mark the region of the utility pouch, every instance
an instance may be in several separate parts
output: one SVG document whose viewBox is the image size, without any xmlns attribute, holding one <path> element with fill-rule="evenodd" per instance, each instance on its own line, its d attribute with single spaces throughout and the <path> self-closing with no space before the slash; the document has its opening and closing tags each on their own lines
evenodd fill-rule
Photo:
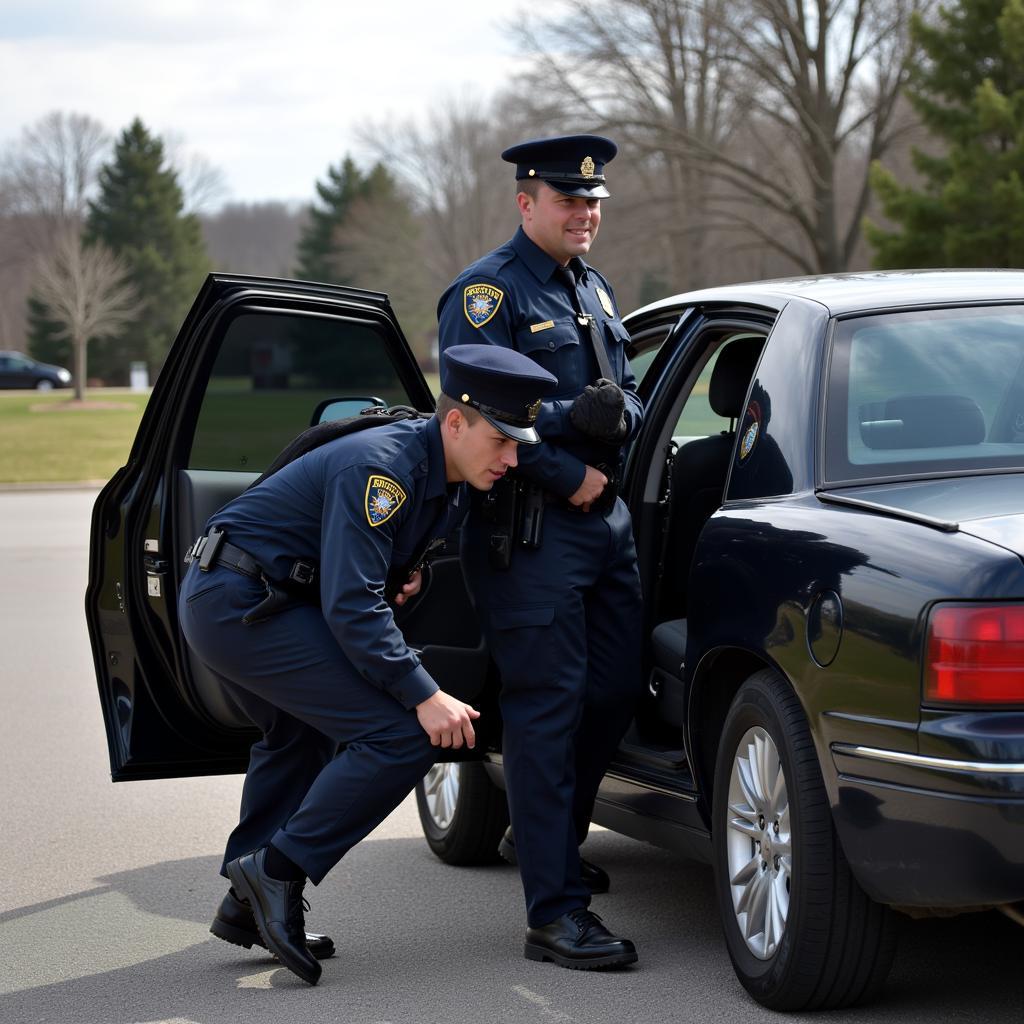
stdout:
<svg viewBox="0 0 1024 1024">
<path fill-rule="evenodd" d="M 519 542 L 521 546 L 530 549 L 539 549 L 542 543 L 545 500 L 545 492 L 538 484 L 531 482 L 524 482 L 522 486 L 522 492 L 519 534 Z"/>
<path fill-rule="evenodd" d="M 199 558 L 199 569 L 207 573 L 215 562 L 226 537 L 225 531 L 215 526 L 209 530 Z"/>
<path fill-rule="evenodd" d="M 506 476 L 494 484 L 480 506 L 482 520 L 489 526 L 488 557 L 491 568 L 502 571 L 510 569 L 513 545 L 516 538 L 520 519 L 520 506 L 522 498 L 523 484 L 521 480 Z"/>
</svg>

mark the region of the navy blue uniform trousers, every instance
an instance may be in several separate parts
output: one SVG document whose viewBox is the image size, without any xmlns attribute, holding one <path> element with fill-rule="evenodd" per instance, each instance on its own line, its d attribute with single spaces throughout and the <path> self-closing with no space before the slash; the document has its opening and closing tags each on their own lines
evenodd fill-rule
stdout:
<svg viewBox="0 0 1024 1024">
<path fill-rule="evenodd" d="M 509 571 L 492 570 L 487 559 L 489 526 L 473 514 L 468 521 L 462 553 L 477 608 L 502 679 L 503 755 L 511 818 L 530 926 L 541 926 L 574 909 L 588 905 L 591 895 L 580 879 L 579 844 L 586 836 L 599 783 L 632 717 L 641 684 L 640 648 L 642 601 L 630 515 L 620 499 L 607 516 L 550 504 L 545 510 L 542 547 L 536 551 L 517 547 Z"/>
<path fill-rule="evenodd" d="M 244 625 L 240 619 L 266 595 L 260 582 L 221 565 L 203 574 L 194 561 L 186 573 L 179 602 L 181 628 L 193 652 L 214 672 L 248 717 L 263 731 L 263 738 L 253 746 L 242 795 L 240 821 L 228 840 L 224 863 L 271 842 L 317 882 L 400 803 L 434 762 L 436 752 L 413 710 L 405 710 L 394 697 L 362 678 L 342 651 L 317 606 L 296 606 L 257 624 Z"/>
</svg>

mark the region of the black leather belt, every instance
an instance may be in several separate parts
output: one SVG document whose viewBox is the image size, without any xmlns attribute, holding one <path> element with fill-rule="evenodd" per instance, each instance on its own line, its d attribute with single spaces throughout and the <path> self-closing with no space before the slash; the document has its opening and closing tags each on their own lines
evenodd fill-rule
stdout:
<svg viewBox="0 0 1024 1024">
<path fill-rule="evenodd" d="M 269 580 L 268 576 L 259 562 L 243 549 L 228 542 L 223 531 L 214 526 L 209 533 L 198 538 L 184 558 L 186 565 L 198 559 L 201 571 L 207 571 L 217 564 L 225 565 L 242 574 L 256 579 Z M 293 564 L 287 581 L 304 587 L 314 585 L 317 580 L 317 568 L 314 564 L 301 560 L 296 560 Z"/>
</svg>

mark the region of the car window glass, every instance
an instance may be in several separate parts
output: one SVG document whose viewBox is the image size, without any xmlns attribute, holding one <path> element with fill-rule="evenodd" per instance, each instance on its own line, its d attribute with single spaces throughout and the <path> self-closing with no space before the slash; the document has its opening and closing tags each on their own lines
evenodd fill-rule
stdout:
<svg viewBox="0 0 1024 1024">
<path fill-rule="evenodd" d="M 979 469 L 1024 466 L 1024 308 L 1002 308 L 932 310 L 853 319 L 838 324 L 829 381 L 826 438 L 826 475 L 831 481 L 940 472 L 951 469 Z"/>
<path fill-rule="evenodd" d="M 718 415 L 711 406 L 709 398 L 710 385 L 715 366 L 722 352 L 730 342 L 751 337 L 761 337 L 748 332 L 731 334 L 723 338 L 702 370 L 683 408 L 673 433 L 675 438 L 686 438 L 703 437 L 730 431 L 736 424 L 728 417 Z"/>
<path fill-rule="evenodd" d="M 384 334 L 371 320 L 263 312 L 236 316 L 226 329 L 207 384 L 188 461 L 188 469 L 262 472 L 293 437 L 306 428 L 320 403 L 333 397 L 368 396 L 381 399 L 388 406 L 411 401 L 390 358 Z"/>
</svg>

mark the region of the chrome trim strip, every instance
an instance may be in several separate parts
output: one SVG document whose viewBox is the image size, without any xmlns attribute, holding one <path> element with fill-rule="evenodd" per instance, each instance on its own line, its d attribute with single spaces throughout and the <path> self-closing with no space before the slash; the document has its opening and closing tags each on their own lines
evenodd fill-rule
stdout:
<svg viewBox="0 0 1024 1024">
<path fill-rule="evenodd" d="M 832 754 L 839 754 L 916 767 L 941 770 L 987 774 L 1024 774 L 1024 762 L 978 762 L 942 758 L 847 744 L 836 743 L 832 745 Z"/>
</svg>

